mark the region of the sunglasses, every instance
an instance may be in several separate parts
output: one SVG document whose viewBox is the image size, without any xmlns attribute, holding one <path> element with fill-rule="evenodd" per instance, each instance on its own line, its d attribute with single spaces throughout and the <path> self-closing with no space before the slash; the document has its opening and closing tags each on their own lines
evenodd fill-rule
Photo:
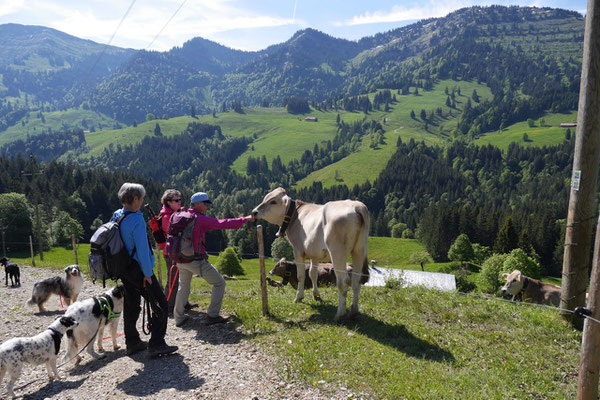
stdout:
<svg viewBox="0 0 600 400">
<path fill-rule="evenodd" d="M 179 199 L 172 199 L 169 201 L 180 202 L 183 200 L 181 198 Z"/>
</svg>

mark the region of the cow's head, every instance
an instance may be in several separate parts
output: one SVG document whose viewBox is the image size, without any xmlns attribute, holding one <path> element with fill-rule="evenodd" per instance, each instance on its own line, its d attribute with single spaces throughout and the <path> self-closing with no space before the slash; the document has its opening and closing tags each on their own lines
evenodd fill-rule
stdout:
<svg viewBox="0 0 600 400">
<path fill-rule="evenodd" d="M 266 195 L 263 200 L 262 203 L 253 209 L 252 214 L 256 219 L 263 219 L 271 223 L 276 224 L 281 226 L 282 223 L 287 210 L 287 206 L 290 199 L 283 188 L 279 187 Z"/>
<path fill-rule="evenodd" d="M 503 276 L 507 281 L 501 290 L 503 294 L 509 294 L 514 296 L 518 294 L 523 288 L 525 278 L 519 270 L 514 270 L 511 274 L 504 273 Z"/>
<path fill-rule="evenodd" d="M 271 275 L 279 276 L 280 277 L 285 278 L 286 276 L 290 276 L 291 272 L 291 268 L 289 267 L 293 266 L 293 271 L 294 275 L 296 274 L 295 267 L 296 267 L 295 263 L 287 261 L 286 258 L 281 258 L 269 273 Z"/>
</svg>

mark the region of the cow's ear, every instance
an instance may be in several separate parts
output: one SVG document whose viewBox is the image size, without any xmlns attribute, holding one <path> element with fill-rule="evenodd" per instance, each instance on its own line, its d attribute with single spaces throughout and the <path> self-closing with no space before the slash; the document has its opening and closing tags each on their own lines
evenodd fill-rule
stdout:
<svg viewBox="0 0 600 400">
<path fill-rule="evenodd" d="M 283 188 L 281 188 L 284 195 L 287 194 L 286 190 Z"/>
<path fill-rule="evenodd" d="M 503 273 L 503 275 L 502 275 L 504 279 L 507 279 L 509 275 L 508 273 Z"/>
<path fill-rule="evenodd" d="M 281 263 L 285 263 L 287 261 L 285 257 L 283 257 L 278 261 Z"/>
</svg>

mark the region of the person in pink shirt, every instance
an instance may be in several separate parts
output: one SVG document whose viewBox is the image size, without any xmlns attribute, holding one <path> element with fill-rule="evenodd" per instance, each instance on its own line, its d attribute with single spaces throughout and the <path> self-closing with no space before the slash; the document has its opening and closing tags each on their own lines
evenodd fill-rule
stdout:
<svg viewBox="0 0 600 400">
<path fill-rule="evenodd" d="M 245 217 L 225 219 L 218 219 L 205 215 L 208 209 L 213 205 L 207 193 L 197 192 L 191 196 L 191 206 L 188 211 L 196 215 L 196 219 L 193 232 L 193 243 L 196 256 L 192 262 L 186 263 L 178 263 L 179 271 L 179 288 L 175 302 L 174 315 L 176 326 L 181 327 L 190 319 L 184 314 L 185 306 L 189 299 L 191 281 L 193 274 L 198 274 L 213 286 L 211 294 L 211 301 L 207 311 L 207 324 L 226 323 L 228 319 L 221 316 L 220 311 L 225 290 L 225 280 L 213 265 L 209 262 L 205 247 L 205 232 L 216 229 L 236 229 L 242 227 L 247 221 L 254 221 L 252 214 Z"/>
<path fill-rule="evenodd" d="M 165 237 L 167 236 L 168 232 L 170 217 L 175 212 L 184 209 L 181 194 L 178 190 L 172 189 L 167 189 L 163 194 L 161 198 L 162 208 L 160 212 L 162 227 Z M 179 274 L 177 265 L 173 265 L 172 261 L 168 256 L 166 248 L 165 246 L 163 249 L 163 255 L 166 263 L 167 281 L 164 291 L 168 304 L 168 311 L 169 317 L 173 317 L 174 306 L 179 284 L 178 281 Z M 187 310 L 197 307 L 197 304 L 190 304 L 189 302 L 183 307 Z"/>
</svg>

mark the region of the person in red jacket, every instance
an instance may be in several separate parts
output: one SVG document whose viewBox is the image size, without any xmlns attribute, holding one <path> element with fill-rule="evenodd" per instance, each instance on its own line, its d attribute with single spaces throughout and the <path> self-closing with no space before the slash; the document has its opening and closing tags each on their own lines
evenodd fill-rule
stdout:
<svg viewBox="0 0 600 400">
<path fill-rule="evenodd" d="M 218 219 L 204 215 L 213 203 L 205 192 L 198 192 L 191 196 L 191 206 L 188 211 L 196 215 L 196 219 L 193 231 L 193 243 L 196 256 L 194 261 L 187 263 L 178 263 L 179 271 L 179 287 L 175 304 L 174 315 L 176 326 L 180 327 L 190 320 L 188 316 L 184 315 L 185 305 L 189 298 L 192 274 L 200 274 L 208 283 L 213 285 L 210 304 L 207 311 L 207 324 L 225 323 L 229 319 L 219 316 L 225 289 L 225 280 L 213 265 L 209 263 L 205 245 L 205 232 L 216 229 L 234 229 L 242 227 L 248 221 L 254 221 L 252 214 L 245 217 L 225 219 Z"/>
<path fill-rule="evenodd" d="M 176 211 L 183 210 L 182 197 L 180 191 L 173 189 L 167 189 L 163 194 L 161 198 L 162 208 L 160 211 L 162 229 L 166 238 L 168 233 L 169 223 L 171 215 Z M 166 263 L 167 281 L 164 292 L 167 299 L 169 316 L 172 317 L 179 284 L 178 280 L 179 276 L 178 266 L 173 264 L 172 260 L 168 256 L 166 246 L 163 250 L 163 255 Z M 189 302 L 183 307 L 187 310 L 197 307 L 199 304 L 190 304 Z"/>
</svg>

